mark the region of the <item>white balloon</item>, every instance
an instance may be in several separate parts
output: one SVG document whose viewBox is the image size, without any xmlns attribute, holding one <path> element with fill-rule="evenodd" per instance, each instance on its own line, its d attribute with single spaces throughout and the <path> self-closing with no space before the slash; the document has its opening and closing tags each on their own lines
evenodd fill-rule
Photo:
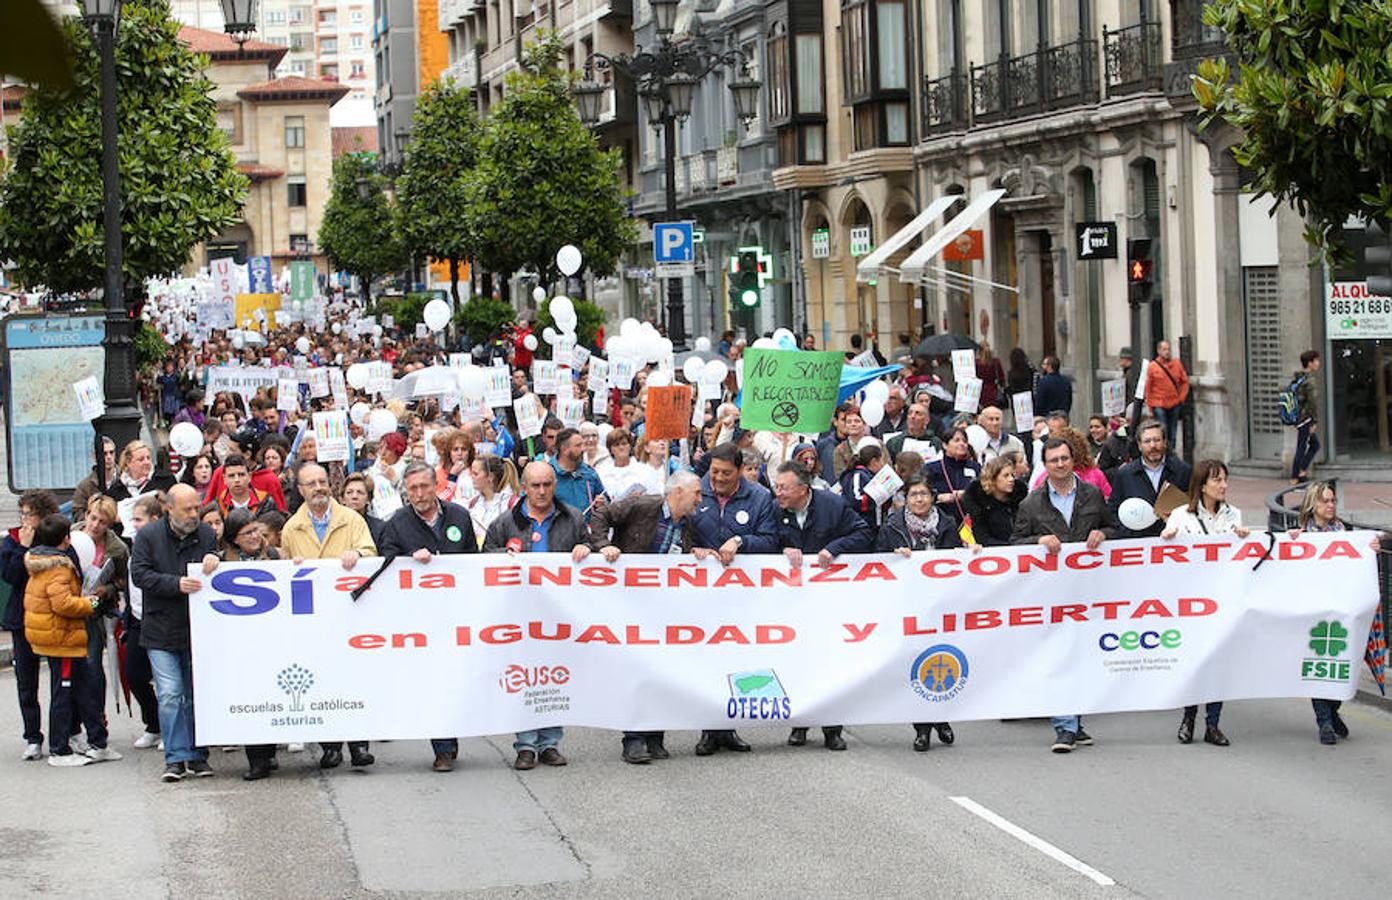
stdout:
<svg viewBox="0 0 1392 900">
<path fill-rule="evenodd" d="M 735 370 L 737 378 L 737 386 L 742 389 L 744 376 L 744 360 L 742 357 L 735 362 Z"/>
<path fill-rule="evenodd" d="M 559 249 L 556 256 L 557 265 L 562 274 L 569 276 L 574 275 L 581 267 L 583 260 L 581 251 L 573 245 L 567 244 Z"/>
<path fill-rule="evenodd" d="M 523 341 L 523 344 L 526 349 L 530 351 L 535 351 L 539 345 L 536 336 L 533 334 L 527 334 Z"/>
<path fill-rule="evenodd" d="M 301 336 L 296 340 L 295 345 L 296 349 L 302 356 L 310 353 L 311 343 L 307 337 Z"/>
<path fill-rule="evenodd" d="M 775 341 L 769 337 L 762 337 L 755 340 L 751 346 L 755 348 L 764 349 L 780 349 Z"/>
<path fill-rule="evenodd" d="M 471 365 L 464 368 L 460 377 L 462 393 L 467 400 L 476 402 L 482 400 L 487 392 L 489 381 L 489 376 L 482 367 Z"/>
<path fill-rule="evenodd" d="M 1118 509 L 1118 517 L 1122 525 L 1133 531 L 1142 531 L 1148 528 L 1158 520 L 1152 505 L 1139 497 L 1132 497 L 1122 502 Z"/>
<path fill-rule="evenodd" d="M 695 338 L 694 347 L 695 350 L 703 352 L 709 352 L 711 348 L 711 342 L 709 337 L 703 336 Z"/>
<path fill-rule="evenodd" d="M 573 310 L 568 313 L 559 313 L 555 315 L 555 321 L 558 328 L 562 333 L 573 335 L 576 331 L 578 323 L 578 317 Z"/>
<path fill-rule="evenodd" d="M 379 440 L 386 435 L 397 429 L 397 418 L 391 411 L 384 409 L 376 409 L 370 413 L 367 426 L 367 436 L 369 440 Z"/>
<path fill-rule="evenodd" d="M 615 334 L 607 337 L 604 346 L 605 353 L 611 358 L 624 357 L 630 354 L 631 350 L 631 345 L 629 340 L 625 338 L 620 334 Z"/>
<path fill-rule="evenodd" d="M 182 422 L 173 426 L 169 433 L 169 440 L 171 448 L 182 457 L 191 457 L 195 455 L 203 448 L 203 436 L 199 427 L 190 422 Z"/>
<path fill-rule="evenodd" d="M 626 339 L 638 337 L 642 330 L 641 326 L 637 320 L 632 318 L 625 318 L 620 324 L 619 335 Z"/>
<path fill-rule="evenodd" d="M 245 341 L 243 335 L 239 332 L 235 332 L 231 338 L 231 342 L 234 349 L 239 350 L 243 349 L 245 345 Z"/>
<path fill-rule="evenodd" d="M 884 408 L 882 402 L 874 399 L 868 399 L 860 406 L 860 411 L 861 417 L 867 426 L 872 428 L 879 425 L 884 416 Z"/>
<path fill-rule="evenodd" d="M 79 559 L 80 569 L 84 571 L 94 564 L 96 553 L 96 548 L 93 539 L 84 531 L 75 528 L 70 534 L 71 545 Z"/>
<path fill-rule="evenodd" d="M 423 313 L 424 322 L 431 331 L 436 332 L 443 331 L 450 321 L 450 308 L 447 302 L 439 298 L 435 298 L 428 302 L 424 308 Z"/>
<path fill-rule="evenodd" d="M 682 372 L 685 379 L 689 384 L 696 384 L 706 364 L 704 360 L 696 356 L 691 356 L 682 364 Z"/>
<path fill-rule="evenodd" d="M 356 389 L 363 389 L 367 386 L 369 379 L 369 370 L 367 365 L 363 363 L 356 363 L 349 366 L 345 374 L 346 380 L 350 386 Z"/>
<path fill-rule="evenodd" d="M 548 327 L 543 330 L 543 338 L 548 345 L 553 345 L 557 342 L 558 334 L 555 329 Z"/>
<path fill-rule="evenodd" d="M 558 319 L 564 315 L 574 314 L 575 310 L 573 303 L 570 298 L 562 295 L 558 295 L 551 300 L 548 308 L 553 318 Z"/>
<path fill-rule="evenodd" d="M 546 290 L 544 287 L 537 285 L 532 292 L 532 297 L 535 303 L 540 304 L 546 300 Z"/>
<path fill-rule="evenodd" d="M 668 386 L 671 382 L 670 374 L 666 371 L 661 369 L 657 369 L 649 373 L 645 384 L 650 388 Z"/>
<path fill-rule="evenodd" d="M 882 380 L 875 380 L 865 386 L 864 392 L 867 399 L 874 399 L 878 400 L 882 403 L 888 398 L 890 390 L 889 385 Z"/>
<path fill-rule="evenodd" d="M 974 454 L 979 458 L 989 442 L 989 436 L 984 427 L 977 424 L 971 424 L 966 429 L 966 436 L 969 444 Z"/>
<path fill-rule="evenodd" d="M 700 377 L 702 382 L 709 384 L 719 384 L 723 382 L 727 376 L 729 371 L 727 363 L 722 360 L 711 360 L 704 367 Z"/>
<path fill-rule="evenodd" d="M 379 324 L 373 324 L 373 338 L 380 338 L 383 333 L 383 326 Z"/>
<path fill-rule="evenodd" d="M 371 407 L 365 402 L 360 401 L 352 404 L 349 410 L 349 417 L 351 422 L 360 427 L 364 427 L 369 418 L 371 411 Z"/>
<path fill-rule="evenodd" d="M 671 355 L 673 352 L 674 347 L 673 342 L 669 339 L 664 337 L 659 339 L 659 346 L 660 354 L 664 357 Z"/>
<path fill-rule="evenodd" d="M 337 322 L 334 322 L 331 327 L 332 332 L 336 335 L 340 334 L 342 327 L 341 323 Z"/>
<path fill-rule="evenodd" d="M 772 335 L 772 340 L 779 349 L 790 350 L 798 350 L 796 338 L 790 330 L 785 328 L 777 328 Z"/>
<path fill-rule="evenodd" d="M 662 345 L 662 339 L 654 333 L 650 334 L 645 334 L 642 338 L 643 355 L 645 360 L 650 363 L 658 363 L 664 356 Z"/>
</svg>

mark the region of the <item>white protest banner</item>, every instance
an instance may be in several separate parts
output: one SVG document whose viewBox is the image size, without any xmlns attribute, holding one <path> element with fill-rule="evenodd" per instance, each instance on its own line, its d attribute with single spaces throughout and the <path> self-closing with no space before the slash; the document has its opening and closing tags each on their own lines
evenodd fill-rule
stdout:
<svg viewBox="0 0 1392 900">
<path fill-rule="evenodd" d="M 315 440 L 317 462 L 348 461 L 350 457 L 350 449 L 347 413 L 344 409 L 312 413 L 312 421 Z"/>
<path fill-rule="evenodd" d="M 333 367 L 328 370 L 331 395 L 334 401 L 335 406 L 341 409 L 348 409 L 349 401 L 344 373 L 341 368 Z"/>
<path fill-rule="evenodd" d="M 973 351 L 969 349 L 951 351 L 951 359 L 955 381 L 959 383 L 965 379 L 976 378 L 975 360 Z"/>
<path fill-rule="evenodd" d="M 483 369 L 488 379 L 484 400 L 489 406 L 496 408 L 506 407 L 512 400 L 512 392 L 509 374 L 507 368 L 490 367 Z"/>
<path fill-rule="evenodd" d="M 1134 394 L 1134 399 L 1144 401 L 1148 374 L 1148 369 L 1151 362 L 1147 359 L 1141 359 L 1136 388 Z"/>
<path fill-rule="evenodd" d="M 532 365 L 533 391 L 539 395 L 551 395 L 557 393 L 556 365 L 555 361 L 534 359 Z"/>
<path fill-rule="evenodd" d="M 93 375 L 73 383 L 72 387 L 77 397 L 80 409 L 80 413 L 84 421 L 91 421 L 103 415 L 105 411 L 105 406 L 101 387 L 98 383 L 97 378 Z"/>
<path fill-rule="evenodd" d="M 1192 544 L 1151 539 L 1105 542 L 1097 551 L 1072 543 L 1053 556 L 1040 546 L 842 556 L 827 567 L 792 568 L 782 556 L 738 556 L 729 567 L 684 556 L 625 555 L 612 566 L 596 556 L 576 565 L 567 554 L 473 554 L 435 557 L 427 565 L 399 556 L 356 603 L 347 598 L 377 567 L 372 561 L 348 573 L 336 561 L 225 563 L 209 578 L 190 565 L 205 587 L 189 599 L 198 742 L 213 745 L 502 734 L 549 725 L 641 731 L 738 727 L 744 721 L 791 726 L 969 720 L 1172 709 L 1214 698 L 1353 697 L 1379 589 L 1371 531 L 1281 536 L 1269 561 L 1266 536 L 1213 535 Z"/>
<path fill-rule="evenodd" d="M 954 401 L 954 410 L 974 414 L 978 410 L 983 381 L 973 376 L 956 380 L 956 391 Z"/>
<path fill-rule="evenodd" d="M 557 413 L 563 425 L 568 428 L 576 428 L 585 420 L 585 399 L 560 399 L 557 403 Z"/>
<path fill-rule="evenodd" d="M 518 428 L 518 434 L 520 438 L 535 437 L 541 433 L 542 420 L 538 398 L 532 394 L 526 394 L 512 401 Z"/>
<path fill-rule="evenodd" d="M 298 380 L 293 378 L 280 378 L 277 383 L 277 409 L 284 411 L 294 411 L 298 409 Z"/>
<path fill-rule="evenodd" d="M 234 392 L 246 397 L 254 395 L 261 387 L 272 388 L 276 386 L 278 377 L 275 371 L 268 368 L 221 366 L 212 366 L 208 370 L 207 394 L 211 396 L 224 392 Z"/>
<path fill-rule="evenodd" d="M 903 484 L 903 480 L 890 465 L 884 465 L 874 477 L 862 487 L 863 492 L 878 504 L 883 504 L 896 494 Z"/>
<path fill-rule="evenodd" d="M 1119 379 L 1101 382 L 1102 416 L 1115 416 L 1123 414 L 1126 404 L 1124 380 Z"/>
<path fill-rule="evenodd" d="M 1034 416 L 1032 393 L 1028 392 L 1021 392 L 1012 395 L 1012 408 L 1015 425 L 1015 431 L 1020 434 L 1032 431 Z"/>
<path fill-rule="evenodd" d="M 310 398 L 316 398 L 330 396 L 331 392 L 328 370 L 323 368 L 313 368 L 306 370 L 302 380 L 308 385 Z"/>
<path fill-rule="evenodd" d="M 593 355 L 589 360 L 589 375 L 588 386 L 591 391 L 597 393 L 606 393 L 610 386 L 609 381 L 610 368 L 608 360 Z"/>
<path fill-rule="evenodd" d="M 636 365 L 634 360 L 626 358 L 614 358 L 609 361 L 608 381 L 609 385 L 622 391 L 627 391 L 631 389 L 636 370 Z"/>
</svg>

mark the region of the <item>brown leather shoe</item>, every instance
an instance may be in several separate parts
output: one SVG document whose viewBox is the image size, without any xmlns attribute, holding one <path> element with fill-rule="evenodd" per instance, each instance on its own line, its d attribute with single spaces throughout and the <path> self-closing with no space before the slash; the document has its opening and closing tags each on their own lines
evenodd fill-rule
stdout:
<svg viewBox="0 0 1392 900">
<path fill-rule="evenodd" d="M 454 767 L 454 760 L 447 754 L 437 754 L 432 765 L 432 770 L 436 772 L 450 772 Z"/>
<path fill-rule="evenodd" d="M 513 766 L 515 770 L 523 771 L 534 769 L 537 763 L 537 755 L 535 751 L 529 749 L 525 749 L 518 752 L 515 760 Z"/>
<path fill-rule="evenodd" d="M 542 750 L 540 754 L 540 761 L 544 764 L 557 767 L 567 765 L 567 759 L 554 747 L 549 747 Z"/>
</svg>

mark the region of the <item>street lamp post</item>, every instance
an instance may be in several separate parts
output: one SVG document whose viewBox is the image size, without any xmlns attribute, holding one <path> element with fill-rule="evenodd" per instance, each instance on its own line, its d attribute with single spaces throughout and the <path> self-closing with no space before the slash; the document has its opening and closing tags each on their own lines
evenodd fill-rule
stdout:
<svg viewBox="0 0 1392 900">
<path fill-rule="evenodd" d="M 709 73 L 722 66 L 738 73 L 738 79 L 730 84 L 737 115 L 747 128 L 756 115 L 760 82 L 749 75 L 748 61 L 741 49 L 718 50 L 699 37 L 677 43 L 672 41 L 679 0 L 650 0 L 659 43 L 656 49 L 648 52 L 639 47 L 633 55 L 592 54 L 586 62 L 585 79 L 571 87 L 581 120 L 592 126 L 600 119 L 600 105 L 606 86 L 590 79 L 594 70 L 611 69 L 633 80 L 643 101 L 650 126 L 663 130 L 665 165 L 665 220 L 678 221 L 676 182 L 676 125 L 689 117 L 697 86 Z M 668 334 L 675 348 L 686 349 L 686 339 L 683 286 L 680 278 L 667 279 L 667 312 Z"/>
</svg>

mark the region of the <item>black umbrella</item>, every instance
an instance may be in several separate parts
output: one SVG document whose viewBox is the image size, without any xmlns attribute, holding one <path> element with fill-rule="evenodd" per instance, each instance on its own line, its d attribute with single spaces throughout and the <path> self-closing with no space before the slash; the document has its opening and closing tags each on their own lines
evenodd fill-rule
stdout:
<svg viewBox="0 0 1392 900">
<path fill-rule="evenodd" d="M 977 349 L 977 343 L 967 337 L 954 334 L 938 334 L 925 337 L 914 351 L 914 356 L 933 358 L 949 356 L 953 351 L 966 349 L 973 350 Z"/>
</svg>

